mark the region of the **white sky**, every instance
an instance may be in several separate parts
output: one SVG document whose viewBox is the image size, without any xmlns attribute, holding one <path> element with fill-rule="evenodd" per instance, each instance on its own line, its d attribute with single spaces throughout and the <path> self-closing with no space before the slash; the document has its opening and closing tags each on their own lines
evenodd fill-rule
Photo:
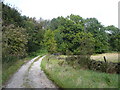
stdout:
<svg viewBox="0 0 120 90">
<path fill-rule="evenodd" d="M 106 26 L 111 25 L 116 25 L 114 26 L 118 27 L 118 3 L 120 0 L 4 0 L 5 3 L 10 3 L 11 5 L 15 5 L 17 7 L 22 11 L 22 15 L 24 15 L 32 17 L 36 17 L 38 20 L 41 16 L 44 19 L 50 19 L 55 18 L 59 16 L 63 16 L 65 17 L 71 14 L 79 15 L 84 18 L 88 18 L 93 17 L 97 18 L 102 24 Z"/>
</svg>

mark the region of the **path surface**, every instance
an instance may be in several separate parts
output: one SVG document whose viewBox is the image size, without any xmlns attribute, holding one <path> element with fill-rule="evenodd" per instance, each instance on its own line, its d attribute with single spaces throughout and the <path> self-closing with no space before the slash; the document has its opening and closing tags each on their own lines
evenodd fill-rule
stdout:
<svg viewBox="0 0 120 90">
<path fill-rule="evenodd" d="M 41 69 L 40 65 L 42 60 L 45 56 L 41 57 L 38 61 L 34 62 L 34 60 L 38 58 L 40 56 L 38 56 L 36 57 L 28 62 L 29 63 L 24 64 L 18 71 L 19 72 L 16 72 L 13 76 L 8 82 L 5 88 L 57 88 L 46 76 L 45 74 Z"/>
</svg>

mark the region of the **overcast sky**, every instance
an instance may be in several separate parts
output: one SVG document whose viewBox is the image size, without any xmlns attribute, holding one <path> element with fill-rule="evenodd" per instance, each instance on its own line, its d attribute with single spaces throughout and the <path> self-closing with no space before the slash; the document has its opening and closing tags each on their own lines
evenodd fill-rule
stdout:
<svg viewBox="0 0 120 90">
<path fill-rule="evenodd" d="M 32 17 L 36 17 L 38 20 L 41 16 L 44 19 L 50 19 L 55 18 L 59 16 L 63 16 L 65 17 L 71 14 L 79 15 L 84 18 L 89 18 L 94 17 L 98 19 L 102 24 L 106 26 L 111 25 L 116 25 L 114 26 L 118 27 L 118 3 L 120 0 L 4 0 L 5 3 L 10 3 L 11 5 L 15 5 L 17 7 L 22 11 L 22 15 L 24 15 Z"/>
</svg>

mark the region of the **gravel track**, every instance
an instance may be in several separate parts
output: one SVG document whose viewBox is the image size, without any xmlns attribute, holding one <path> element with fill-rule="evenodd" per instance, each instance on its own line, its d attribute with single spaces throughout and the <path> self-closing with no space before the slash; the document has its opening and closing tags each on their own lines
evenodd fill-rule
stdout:
<svg viewBox="0 0 120 90">
<path fill-rule="evenodd" d="M 35 61 L 38 57 L 39 59 L 39 56 L 38 56 L 36 57 L 28 62 L 29 63 L 24 64 L 12 77 L 8 82 L 5 87 L 6 88 L 57 88 L 55 89 L 59 88 L 51 82 L 47 77 L 43 71 L 42 71 L 40 66 L 41 64 L 42 59 L 46 56 L 41 57 L 39 60 Z"/>
</svg>

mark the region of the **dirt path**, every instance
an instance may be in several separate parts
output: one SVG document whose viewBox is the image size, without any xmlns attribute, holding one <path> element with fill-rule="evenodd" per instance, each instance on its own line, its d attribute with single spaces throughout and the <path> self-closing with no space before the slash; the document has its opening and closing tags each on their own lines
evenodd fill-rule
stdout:
<svg viewBox="0 0 120 90">
<path fill-rule="evenodd" d="M 35 59 L 39 57 L 38 55 L 37 57 L 36 57 L 27 63 L 22 66 L 18 71 L 19 72 L 16 72 L 13 76 L 8 82 L 8 83 L 5 88 L 58 88 L 49 80 L 41 69 L 40 65 L 42 60 L 45 56 L 41 57 L 38 61 L 34 62 Z"/>
</svg>

